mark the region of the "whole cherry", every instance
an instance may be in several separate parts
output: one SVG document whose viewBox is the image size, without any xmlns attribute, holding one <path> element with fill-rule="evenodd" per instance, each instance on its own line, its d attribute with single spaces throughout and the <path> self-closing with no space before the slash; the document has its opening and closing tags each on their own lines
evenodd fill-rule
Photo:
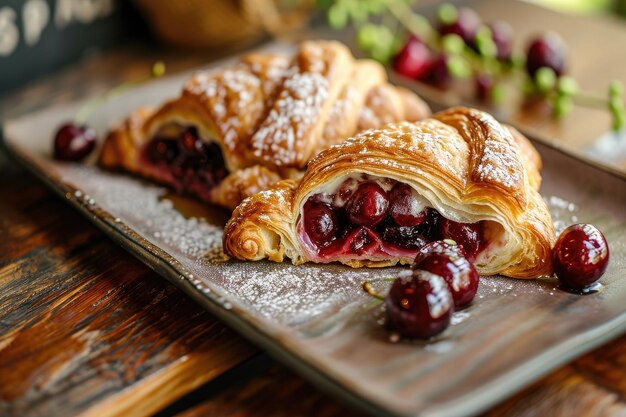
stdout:
<svg viewBox="0 0 626 417">
<path fill-rule="evenodd" d="M 374 227 L 383 220 L 386 214 L 389 203 L 388 195 L 381 186 L 374 182 L 365 182 L 356 190 L 346 205 L 346 210 L 348 215 L 348 219 L 354 224 L 362 226 Z"/>
<path fill-rule="evenodd" d="M 609 260 L 609 248 L 604 236 L 595 226 L 588 224 L 575 224 L 565 229 L 558 238 L 552 252 L 554 270 L 561 286 L 567 289 L 576 290 L 582 290 L 593 284 L 603 275 L 607 268 Z"/>
<path fill-rule="evenodd" d="M 322 202 L 317 202 L 309 200 L 304 206 L 303 211 L 303 217 L 304 229 L 307 234 L 313 243 L 319 247 L 324 246 L 332 241 L 338 230 L 338 223 L 337 216 L 331 206 Z"/>
<path fill-rule="evenodd" d="M 425 201 L 417 196 L 417 195 L 409 185 L 402 183 L 397 183 L 389 193 L 389 198 L 390 202 L 389 211 L 390 216 L 398 226 L 416 226 L 424 222 L 427 219 L 428 211 L 425 206 Z"/>
<path fill-rule="evenodd" d="M 472 9 L 466 7 L 458 9 L 456 19 L 452 19 L 449 21 L 443 21 L 440 17 L 438 32 L 443 36 L 450 34 L 454 34 L 458 35 L 469 45 L 472 43 L 481 24 L 481 20 L 477 13 Z"/>
<path fill-rule="evenodd" d="M 452 295 L 456 309 L 460 309 L 465 307 L 471 303 L 477 293 L 479 282 L 479 275 L 474 265 L 466 259 L 465 252 L 461 246 L 449 242 L 441 241 L 435 241 L 421 247 L 411 268 L 425 270 L 442 277 L 446 282 Z"/>
<path fill-rule="evenodd" d="M 54 139 L 53 153 L 55 159 L 66 161 L 78 161 L 84 158 L 95 148 L 97 137 L 95 131 L 87 125 L 78 125 L 72 122 L 68 122 L 60 127 L 56 133 Z"/>
<path fill-rule="evenodd" d="M 440 224 L 440 236 L 445 239 L 449 239 L 453 240 L 464 249 L 467 257 L 472 261 L 474 261 L 481 247 L 482 240 L 481 239 L 481 223 L 463 223 L 452 221 L 442 217 Z"/>
<path fill-rule="evenodd" d="M 394 60 L 394 70 L 407 77 L 415 79 L 420 79 L 426 76 L 430 71 L 432 64 L 432 54 L 427 45 L 415 37 L 410 37 L 408 41 L 396 56 Z"/>
<path fill-rule="evenodd" d="M 566 49 L 564 43 L 558 34 L 552 32 L 548 32 L 533 39 L 530 44 L 527 51 L 526 69 L 529 74 L 534 77 L 535 73 L 542 67 L 547 67 L 552 69 L 556 75 L 562 75 L 565 70 L 566 58 Z"/>
<path fill-rule="evenodd" d="M 453 299 L 443 278 L 430 272 L 414 270 L 412 276 L 397 278 L 392 285 L 388 294 L 385 298 L 387 324 L 390 329 L 407 338 L 430 338 L 444 331 L 449 326 L 454 306 Z"/>
</svg>

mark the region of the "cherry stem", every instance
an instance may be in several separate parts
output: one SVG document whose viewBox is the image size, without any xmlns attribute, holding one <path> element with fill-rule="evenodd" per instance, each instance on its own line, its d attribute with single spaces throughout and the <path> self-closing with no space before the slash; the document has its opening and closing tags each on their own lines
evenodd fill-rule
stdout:
<svg viewBox="0 0 626 417">
<path fill-rule="evenodd" d="M 372 297 L 382 301 L 386 300 L 385 299 L 385 298 L 376 292 L 369 281 L 365 281 L 362 285 L 363 290 Z M 386 280 L 388 279 L 378 279 L 379 281 L 382 280 Z M 387 280 L 393 280 L 393 278 L 390 278 Z"/>
<path fill-rule="evenodd" d="M 78 125 L 84 124 L 91 113 L 103 103 L 121 94 L 126 91 L 143 83 L 151 79 L 160 77 L 165 74 L 165 64 L 161 61 L 154 63 L 151 69 L 150 74 L 142 79 L 135 81 L 131 81 L 123 83 L 111 89 L 106 93 L 89 101 L 79 110 L 74 119 L 74 122 Z"/>
</svg>

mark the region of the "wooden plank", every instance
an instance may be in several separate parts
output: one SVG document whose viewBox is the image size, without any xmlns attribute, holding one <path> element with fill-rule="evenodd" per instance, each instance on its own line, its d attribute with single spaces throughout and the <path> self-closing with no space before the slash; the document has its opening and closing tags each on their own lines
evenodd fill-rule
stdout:
<svg viewBox="0 0 626 417">
<path fill-rule="evenodd" d="M 0 286 L 0 416 L 65 416 L 73 414 L 107 416 L 150 415 L 182 395 L 214 378 L 255 354 L 256 350 L 156 274 L 107 239 L 96 229 L 22 170 L 7 167 L 6 162 L 0 169 Z"/>
</svg>

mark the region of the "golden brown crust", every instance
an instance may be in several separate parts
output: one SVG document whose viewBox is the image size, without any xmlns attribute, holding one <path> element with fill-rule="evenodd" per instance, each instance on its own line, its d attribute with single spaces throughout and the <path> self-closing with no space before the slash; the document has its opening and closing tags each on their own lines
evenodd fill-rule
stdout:
<svg viewBox="0 0 626 417">
<path fill-rule="evenodd" d="M 168 176 L 148 167 L 140 160 L 142 147 L 159 132 L 178 126 L 195 126 L 202 140 L 218 143 L 224 155 L 224 159 L 232 179 L 226 178 L 223 185 L 211 193 L 211 202 L 232 207 L 232 197 L 248 195 L 240 190 L 261 189 L 277 178 L 290 178 L 296 176 L 316 153 L 366 128 L 379 126 L 390 121 L 413 120 L 429 116 L 428 106 L 413 93 L 388 85 L 383 67 L 370 60 L 355 60 L 344 45 L 331 41 L 309 41 L 301 44 L 293 57 L 275 53 L 254 53 L 246 55 L 238 62 L 228 67 L 195 73 L 185 84 L 181 96 L 165 103 L 159 109 L 137 111 L 110 132 L 105 142 L 100 159 L 101 165 L 108 168 L 124 169 L 168 184 Z M 265 167 L 258 183 L 251 186 L 252 177 L 237 172 L 253 167 L 261 173 L 259 165 Z"/>
<path fill-rule="evenodd" d="M 410 185 L 444 216 L 456 221 L 472 222 L 489 219 L 494 225 L 492 234 L 503 238 L 500 248 L 477 258 L 476 265 L 480 273 L 486 275 L 501 274 L 518 278 L 533 278 L 552 274 L 550 251 L 554 240 L 554 231 L 550 215 L 543 200 L 537 191 L 540 161 L 531 144 L 518 132 L 514 133 L 485 112 L 459 107 L 442 112 L 420 122 L 390 124 L 381 129 L 366 131 L 321 153 L 311 161 L 293 196 L 263 207 L 264 223 L 257 222 L 254 206 L 262 204 L 263 196 L 256 195 L 245 202 L 246 210 L 236 210 L 225 231 L 226 253 L 240 259 L 260 259 L 262 253 L 272 253 L 275 261 L 287 256 L 296 264 L 311 260 L 298 237 L 297 224 L 304 202 L 323 187 L 340 182 L 349 175 L 362 174 L 399 181 Z M 280 235 L 268 242 L 281 247 L 260 246 L 258 254 L 242 253 L 236 237 L 244 234 L 243 227 L 249 235 L 262 234 L 269 224 L 282 224 L 279 228 L 274 227 L 273 233 Z M 354 266 L 380 266 L 411 262 L 410 258 L 399 257 L 390 259 L 348 260 L 342 262 Z"/>
</svg>

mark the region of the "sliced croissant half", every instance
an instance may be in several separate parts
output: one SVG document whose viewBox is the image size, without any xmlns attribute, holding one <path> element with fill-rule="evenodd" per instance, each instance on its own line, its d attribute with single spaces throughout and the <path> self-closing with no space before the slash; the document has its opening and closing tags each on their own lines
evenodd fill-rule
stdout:
<svg viewBox="0 0 626 417">
<path fill-rule="evenodd" d="M 301 44 L 293 55 L 273 53 L 252 53 L 230 66 L 197 73 L 186 82 L 180 97 L 167 102 L 157 109 L 138 109 L 107 135 L 99 160 L 101 166 L 113 169 L 122 169 L 169 185 L 181 192 L 190 193 L 208 202 L 219 204 L 232 209 L 245 197 L 266 188 L 280 179 L 299 176 L 310 159 L 320 151 L 360 131 L 395 121 L 422 119 L 430 114 L 428 106 L 411 91 L 389 85 L 383 67 L 372 60 L 355 60 L 345 45 L 330 41 L 308 41 Z"/>
<path fill-rule="evenodd" d="M 551 251 L 555 236 L 550 214 L 539 192 L 541 160 L 533 146 L 522 134 L 510 127 L 502 125 L 486 112 L 461 107 L 448 110 L 416 123 L 403 122 L 364 132 L 321 153 L 311 161 L 302 180 L 283 180 L 268 190 L 253 195 L 236 208 L 225 229 L 224 250 L 230 256 L 244 260 L 268 259 L 279 262 L 288 257 L 294 264 L 340 262 L 354 267 L 369 266 L 385 266 L 411 263 L 418 249 L 427 242 L 442 239 L 451 239 L 462 245 L 482 275 L 501 274 L 517 278 L 533 278 L 552 274 Z"/>
</svg>

